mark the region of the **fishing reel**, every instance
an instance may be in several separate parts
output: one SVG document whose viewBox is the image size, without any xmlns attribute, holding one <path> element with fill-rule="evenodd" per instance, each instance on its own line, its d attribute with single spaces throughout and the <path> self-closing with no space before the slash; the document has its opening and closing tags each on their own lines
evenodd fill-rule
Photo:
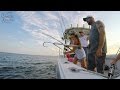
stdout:
<svg viewBox="0 0 120 90">
<path fill-rule="evenodd" d="M 115 67 L 115 64 L 112 64 L 110 67 L 108 74 L 108 79 L 112 79 L 113 74 L 114 76 L 115 69 L 118 67 Z M 116 54 L 116 57 L 120 52 L 120 48 L 119 48 Z"/>
<path fill-rule="evenodd" d="M 112 79 L 112 77 L 114 74 L 115 69 L 115 65 L 113 63 L 110 67 L 108 74 L 108 79 Z"/>
</svg>

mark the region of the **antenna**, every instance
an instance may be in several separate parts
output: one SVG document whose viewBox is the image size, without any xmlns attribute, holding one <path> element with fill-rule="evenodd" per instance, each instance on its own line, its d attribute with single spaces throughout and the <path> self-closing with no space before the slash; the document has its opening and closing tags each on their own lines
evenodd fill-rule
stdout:
<svg viewBox="0 0 120 90">
<path fill-rule="evenodd" d="M 61 19 L 65 29 L 66 29 L 65 23 L 63 17 L 61 13 L 59 12 Z"/>
<path fill-rule="evenodd" d="M 77 23 L 77 27 L 78 29 L 78 25 Z"/>
<path fill-rule="evenodd" d="M 72 29 L 72 25 L 71 23 L 71 27 Z"/>
</svg>

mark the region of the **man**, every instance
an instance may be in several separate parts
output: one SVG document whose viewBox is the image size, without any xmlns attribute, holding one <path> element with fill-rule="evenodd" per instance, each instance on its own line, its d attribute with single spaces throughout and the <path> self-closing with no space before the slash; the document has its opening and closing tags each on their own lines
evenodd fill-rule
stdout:
<svg viewBox="0 0 120 90">
<path fill-rule="evenodd" d="M 93 17 L 92 16 L 88 16 L 85 18 L 83 18 L 84 21 L 88 23 L 88 25 L 91 25 L 91 28 L 89 37 L 89 41 L 88 56 L 88 70 L 90 70 L 94 71 L 95 67 L 96 68 L 98 73 L 102 73 L 102 74 L 104 73 L 103 66 L 104 65 L 107 51 L 106 38 L 105 32 L 105 28 L 104 24 L 100 21 L 95 21 Z"/>
<path fill-rule="evenodd" d="M 78 32 L 80 33 L 80 39 L 81 45 L 83 48 L 87 56 L 87 52 L 88 42 L 88 36 L 85 35 L 83 31 Z"/>
<path fill-rule="evenodd" d="M 80 33 L 80 38 L 79 39 L 80 39 L 81 45 L 83 48 L 84 50 L 86 55 L 86 60 L 85 60 L 86 66 L 88 64 L 88 61 L 87 60 L 88 58 L 87 57 L 88 57 L 88 54 L 87 54 L 87 48 L 88 48 L 88 36 L 84 34 L 84 32 L 83 31 L 78 32 Z M 87 67 L 87 66 L 86 67 Z"/>
</svg>

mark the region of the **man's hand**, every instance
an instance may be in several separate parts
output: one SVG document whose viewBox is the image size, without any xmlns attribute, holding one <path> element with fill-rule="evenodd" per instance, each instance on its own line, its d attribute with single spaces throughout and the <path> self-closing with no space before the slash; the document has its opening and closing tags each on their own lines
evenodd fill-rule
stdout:
<svg viewBox="0 0 120 90">
<path fill-rule="evenodd" d="M 98 48 L 96 52 L 96 56 L 98 57 L 102 56 L 102 49 L 100 48 Z"/>
</svg>

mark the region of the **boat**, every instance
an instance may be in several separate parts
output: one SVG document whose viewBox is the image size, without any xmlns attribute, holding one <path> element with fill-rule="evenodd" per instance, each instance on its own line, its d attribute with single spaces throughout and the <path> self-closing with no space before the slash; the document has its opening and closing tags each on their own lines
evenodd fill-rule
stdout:
<svg viewBox="0 0 120 90">
<path fill-rule="evenodd" d="M 69 61 L 68 60 L 64 54 L 62 53 L 65 52 L 66 48 L 65 46 L 68 45 L 69 41 L 69 35 L 74 32 L 75 33 L 79 36 L 79 32 L 82 31 L 86 34 L 84 35 L 88 35 L 89 36 L 90 27 L 88 28 L 82 27 L 78 27 L 78 24 L 77 27 L 71 27 L 65 30 L 63 34 L 62 41 L 63 39 L 64 43 L 55 38 L 54 37 L 47 34 L 42 33 L 47 36 L 48 36 L 53 39 L 57 41 L 57 42 L 52 43 L 53 42 L 44 42 L 43 44 L 44 48 L 45 46 L 46 48 L 45 43 L 51 43 L 56 46 L 57 48 L 58 46 L 59 52 L 58 60 L 57 62 L 56 69 L 56 73 L 57 79 L 120 79 L 120 70 L 118 69 L 117 69 L 116 65 L 107 65 L 109 66 L 109 70 L 104 70 L 104 74 L 98 73 L 94 71 L 86 70 L 88 69 L 83 68 L 80 66 Z M 59 45 L 62 45 L 63 47 L 62 49 Z M 120 52 L 120 48 L 118 51 Z"/>
<path fill-rule="evenodd" d="M 81 66 L 71 63 L 73 62 L 68 61 L 66 57 L 64 56 L 66 55 L 61 55 L 59 54 L 58 60 L 56 68 L 57 75 L 57 79 L 120 79 L 120 73 L 115 74 L 117 75 L 113 74 L 115 73 L 115 67 L 109 67 L 111 68 L 107 71 L 105 71 L 105 74 L 98 73 L 94 71 L 91 71 L 81 67 Z M 70 33 L 75 32 L 77 35 L 79 31 L 85 31 L 83 32 L 87 35 L 89 35 L 89 32 L 90 28 L 78 27 L 72 27 L 70 28 L 65 30 L 64 34 L 62 35 L 64 35 L 63 39 L 65 42 L 66 45 L 67 43 L 68 37 Z"/>
</svg>

